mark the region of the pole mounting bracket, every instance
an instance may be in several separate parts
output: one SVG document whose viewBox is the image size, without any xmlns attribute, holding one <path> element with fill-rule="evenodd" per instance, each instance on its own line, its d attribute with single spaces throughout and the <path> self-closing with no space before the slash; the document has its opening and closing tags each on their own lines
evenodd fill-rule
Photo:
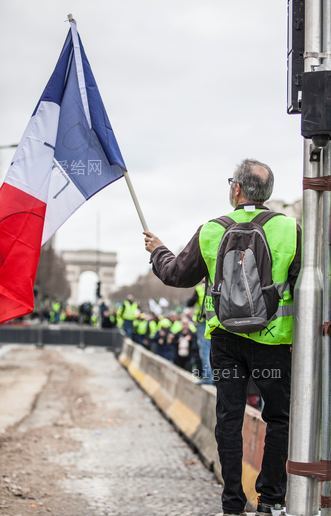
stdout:
<svg viewBox="0 0 331 516">
<path fill-rule="evenodd" d="M 331 175 L 329 176 L 313 177 L 304 177 L 303 180 L 303 190 L 307 190 L 307 189 L 311 190 L 320 191 L 331 191 Z"/>
<path fill-rule="evenodd" d="M 323 496 L 322 494 L 321 499 L 321 508 L 331 508 L 331 496 Z"/>
<path fill-rule="evenodd" d="M 287 465 L 287 472 L 293 475 L 315 478 L 318 481 L 322 482 L 331 480 L 331 460 L 322 460 L 315 462 L 297 462 L 288 460 Z"/>
<path fill-rule="evenodd" d="M 331 52 L 313 52 L 308 51 L 304 52 L 304 59 L 314 58 L 315 59 L 331 59 Z"/>
<path fill-rule="evenodd" d="M 325 336 L 331 336 L 331 321 L 325 321 L 322 326 L 322 335 Z"/>
</svg>

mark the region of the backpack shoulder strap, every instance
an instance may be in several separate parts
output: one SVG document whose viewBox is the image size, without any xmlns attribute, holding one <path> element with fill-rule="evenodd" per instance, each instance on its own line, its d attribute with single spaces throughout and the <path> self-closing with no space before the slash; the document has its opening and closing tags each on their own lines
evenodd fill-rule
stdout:
<svg viewBox="0 0 331 516">
<path fill-rule="evenodd" d="M 258 214 L 252 221 L 253 222 L 262 226 L 271 219 L 276 216 L 282 215 L 280 216 L 285 216 L 284 214 L 276 212 L 272 212 L 272 211 L 267 210 Z"/>
<path fill-rule="evenodd" d="M 215 222 L 219 224 L 225 228 L 226 231 L 230 226 L 237 224 L 236 223 L 234 220 L 227 216 L 222 216 L 216 219 L 212 219 L 211 222 Z"/>
</svg>

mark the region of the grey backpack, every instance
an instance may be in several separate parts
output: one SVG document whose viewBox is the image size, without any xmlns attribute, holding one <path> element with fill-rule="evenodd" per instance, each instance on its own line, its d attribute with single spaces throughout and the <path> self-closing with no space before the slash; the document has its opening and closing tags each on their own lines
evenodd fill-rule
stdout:
<svg viewBox="0 0 331 516">
<path fill-rule="evenodd" d="M 267 326 L 269 321 L 277 310 L 280 297 L 276 287 L 272 280 L 272 258 L 268 243 L 262 226 L 274 216 L 282 214 L 266 211 L 257 215 L 250 223 L 237 223 L 229 217 L 221 217 L 214 220 L 225 228 L 225 232 L 219 246 L 216 267 L 215 281 L 211 293 L 216 314 L 225 329 L 237 333 L 249 333 L 261 330 Z"/>
</svg>

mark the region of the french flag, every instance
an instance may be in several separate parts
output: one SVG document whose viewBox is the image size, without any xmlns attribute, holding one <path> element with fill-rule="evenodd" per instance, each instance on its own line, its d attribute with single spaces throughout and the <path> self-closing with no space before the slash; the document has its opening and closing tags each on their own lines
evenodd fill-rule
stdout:
<svg viewBox="0 0 331 516">
<path fill-rule="evenodd" d="M 127 170 L 116 140 L 76 27 L 75 21 L 71 19 L 69 32 L 54 71 L 31 117 L 0 190 L 0 323 L 33 312 L 34 301 L 33 288 L 41 247 L 55 232 L 79 207 L 100 190 L 123 176 Z"/>
</svg>

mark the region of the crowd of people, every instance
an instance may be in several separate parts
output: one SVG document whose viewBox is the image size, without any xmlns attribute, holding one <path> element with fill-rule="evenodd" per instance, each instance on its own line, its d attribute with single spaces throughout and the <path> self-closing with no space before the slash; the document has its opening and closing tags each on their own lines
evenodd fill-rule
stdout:
<svg viewBox="0 0 331 516">
<path fill-rule="evenodd" d="M 187 306 L 181 310 L 170 312 L 166 314 L 158 315 L 152 312 L 142 312 L 137 303 L 130 294 L 117 311 L 117 325 L 122 327 L 126 335 L 139 344 L 188 371 L 194 372 L 198 376 L 201 383 L 211 384 L 213 380 L 210 367 L 209 356 L 210 345 L 208 340 L 204 338 L 204 333 L 199 330 L 199 325 L 206 325 L 202 320 L 202 308 L 204 293 L 204 285 L 197 285 L 194 294 L 187 302 Z M 207 347 L 207 354 L 204 348 Z"/>
<path fill-rule="evenodd" d="M 116 309 L 110 311 L 108 305 L 103 302 L 97 305 L 89 301 L 84 302 L 77 307 L 71 305 L 67 303 L 63 303 L 58 300 L 51 300 L 47 298 L 41 303 L 38 311 L 34 311 L 32 318 L 44 322 L 51 324 L 68 323 L 75 323 L 88 325 L 94 327 L 111 328 L 117 325 Z"/>
<path fill-rule="evenodd" d="M 123 320 L 123 325 L 126 329 L 126 333 L 133 341 L 142 345 L 146 348 L 181 367 L 189 371 L 201 371 L 202 367 L 198 347 L 196 326 L 192 318 L 190 310 L 185 310 L 181 313 L 176 313 L 172 312 L 166 315 L 158 316 L 152 313 L 147 313 L 141 312 L 136 315 L 129 329 L 128 320 Z"/>
</svg>

